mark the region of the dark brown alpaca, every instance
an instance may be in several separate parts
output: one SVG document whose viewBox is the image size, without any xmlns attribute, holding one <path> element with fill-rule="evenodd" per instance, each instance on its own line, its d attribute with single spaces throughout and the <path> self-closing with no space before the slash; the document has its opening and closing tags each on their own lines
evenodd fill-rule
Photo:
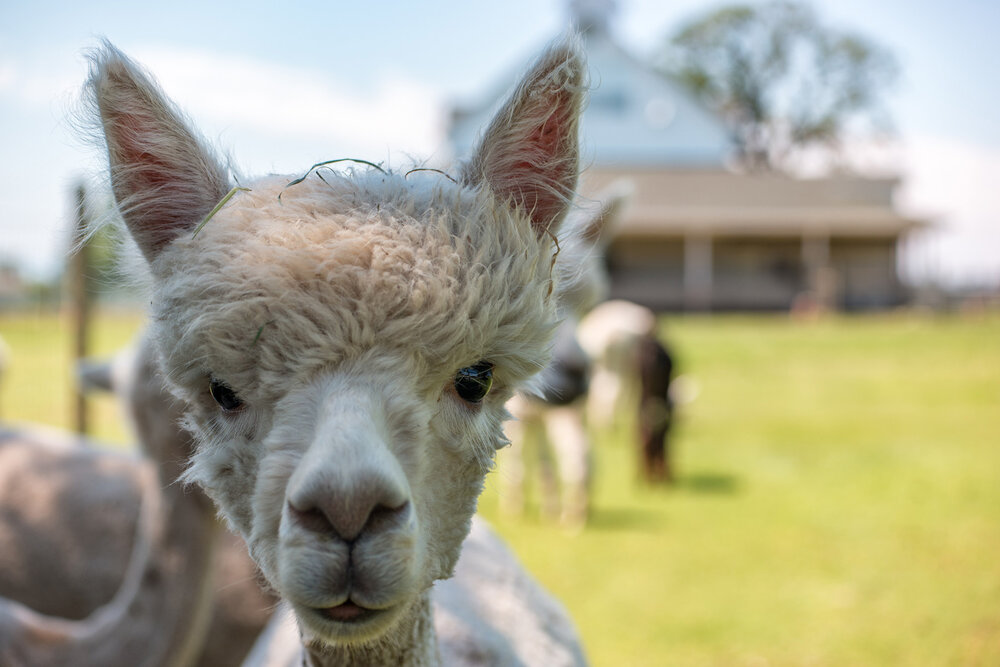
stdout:
<svg viewBox="0 0 1000 667">
<path fill-rule="evenodd" d="M 649 482 L 671 482 L 674 478 L 669 455 L 669 433 L 673 418 L 673 405 L 669 393 L 673 370 L 673 361 L 668 349 L 653 335 L 646 335 L 639 340 L 636 351 L 640 393 L 638 428 L 639 432 L 640 464 L 640 474 Z"/>
</svg>

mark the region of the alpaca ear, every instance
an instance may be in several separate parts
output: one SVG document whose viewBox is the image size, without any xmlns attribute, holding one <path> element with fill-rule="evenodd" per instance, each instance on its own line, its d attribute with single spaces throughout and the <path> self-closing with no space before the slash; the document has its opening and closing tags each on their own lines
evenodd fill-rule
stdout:
<svg viewBox="0 0 1000 667">
<path fill-rule="evenodd" d="M 128 229 L 149 262 L 153 261 L 164 247 L 179 235 L 194 228 L 230 190 L 226 171 L 193 131 L 189 129 L 181 115 L 148 76 L 135 64 L 109 43 L 105 42 L 91 57 L 90 75 L 86 89 L 95 108 L 108 149 L 112 189 Z"/>
<path fill-rule="evenodd" d="M 581 205 L 570 214 L 570 219 L 567 223 L 582 240 L 591 245 L 606 246 L 613 232 L 610 231 L 617 223 L 634 191 L 634 186 L 628 181 L 621 180 L 614 183 L 599 194 L 591 201 Z"/>
<path fill-rule="evenodd" d="M 585 85 L 585 63 L 577 40 L 571 38 L 552 47 L 536 62 L 486 129 L 477 149 L 462 171 L 463 181 L 475 185 L 486 183 L 496 196 L 527 214 L 538 235 L 555 232 L 565 216 L 577 183 L 579 164 L 578 125 Z"/>
</svg>

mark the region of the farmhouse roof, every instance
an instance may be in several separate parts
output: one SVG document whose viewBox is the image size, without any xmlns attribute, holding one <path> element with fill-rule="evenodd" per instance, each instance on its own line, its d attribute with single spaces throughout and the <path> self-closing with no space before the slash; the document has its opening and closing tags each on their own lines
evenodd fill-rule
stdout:
<svg viewBox="0 0 1000 667">
<path fill-rule="evenodd" d="M 632 185 L 634 193 L 626 214 L 619 225 L 618 234 L 624 236 L 703 234 L 717 236 L 744 236 L 830 235 L 860 237 L 891 237 L 928 225 L 926 221 L 901 215 L 894 209 L 892 199 L 898 179 L 843 176 L 813 179 L 798 179 L 774 173 L 740 174 L 722 170 L 678 169 L 620 169 L 597 168 L 585 174 L 584 191 L 592 194 L 625 177 Z"/>
<path fill-rule="evenodd" d="M 588 104 L 582 116 L 581 131 L 584 165 L 722 166 L 733 151 L 734 145 L 730 133 L 720 118 L 703 106 L 676 82 L 623 50 L 612 36 L 608 24 L 615 4 L 604 0 L 577 0 L 571 3 L 574 23 L 580 28 L 589 66 L 591 87 Z M 484 126 L 506 96 L 503 89 L 495 88 L 492 93 L 469 105 L 454 108 L 448 133 L 456 155 L 468 154 L 474 145 L 479 128 Z M 514 81 L 517 77 L 509 76 L 504 81 Z"/>
</svg>

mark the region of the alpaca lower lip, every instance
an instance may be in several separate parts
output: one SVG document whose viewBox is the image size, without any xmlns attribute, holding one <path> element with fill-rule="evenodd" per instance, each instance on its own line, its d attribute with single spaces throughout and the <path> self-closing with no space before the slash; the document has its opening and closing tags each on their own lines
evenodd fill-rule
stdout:
<svg viewBox="0 0 1000 667">
<path fill-rule="evenodd" d="M 378 613 L 378 610 L 369 609 L 358 605 L 350 601 L 349 601 L 333 607 L 318 609 L 317 610 L 321 615 L 330 620 L 343 623 L 355 623 L 363 621 Z"/>
</svg>

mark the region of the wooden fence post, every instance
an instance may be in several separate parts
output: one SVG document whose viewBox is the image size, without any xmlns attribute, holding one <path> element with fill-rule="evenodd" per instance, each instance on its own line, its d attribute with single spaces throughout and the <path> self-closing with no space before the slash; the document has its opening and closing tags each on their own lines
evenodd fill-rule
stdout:
<svg viewBox="0 0 1000 667">
<path fill-rule="evenodd" d="M 88 277 L 89 269 L 89 257 L 88 244 L 84 241 L 89 227 L 89 218 L 87 210 L 85 186 L 81 183 L 74 188 L 75 220 L 76 222 L 71 255 L 69 259 L 67 277 L 73 328 L 73 354 L 74 370 L 79 369 L 81 360 L 87 357 L 89 346 L 89 333 L 92 304 Z M 84 436 L 88 430 L 88 401 L 78 378 L 75 383 L 75 398 L 74 419 L 76 432 Z"/>
</svg>

